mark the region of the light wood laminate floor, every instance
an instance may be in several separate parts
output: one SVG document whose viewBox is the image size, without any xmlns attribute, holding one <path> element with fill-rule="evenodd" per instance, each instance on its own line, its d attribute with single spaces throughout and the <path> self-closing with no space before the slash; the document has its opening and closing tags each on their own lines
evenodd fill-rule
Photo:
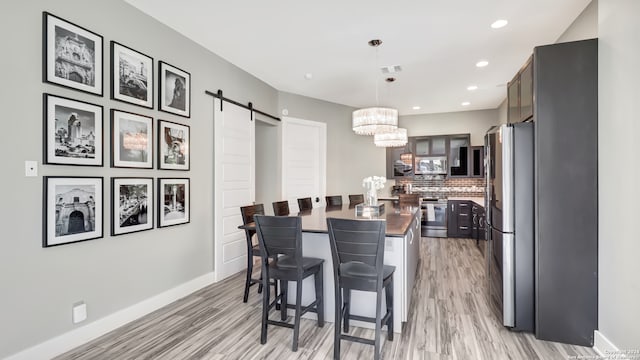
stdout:
<svg viewBox="0 0 640 360">
<path fill-rule="evenodd" d="M 331 359 L 333 354 L 333 323 L 328 323 L 322 328 L 317 327 L 315 321 L 302 319 L 299 351 L 291 352 L 292 329 L 270 326 L 267 345 L 260 345 L 261 297 L 253 286 L 248 304 L 242 303 L 244 275 L 239 274 L 222 282 L 211 285 L 169 305 L 60 356 L 56 359 L 240 359 Z M 411 304 L 410 319 L 404 326 L 402 335 L 397 334 L 392 342 L 384 341 L 383 359 L 460 359 L 464 360 L 537 359 L 567 359 L 571 357 L 597 355 L 591 348 L 575 346 L 537 340 L 532 334 L 510 332 L 502 326 L 487 305 L 483 259 L 473 240 L 468 239 L 422 238 L 420 244 L 421 258 Z M 373 346 L 342 341 L 342 359 L 373 359 Z M 352 327 L 351 334 L 373 338 L 373 330 Z M 278 315 L 273 311 L 271 319 Z"/>
</svg>

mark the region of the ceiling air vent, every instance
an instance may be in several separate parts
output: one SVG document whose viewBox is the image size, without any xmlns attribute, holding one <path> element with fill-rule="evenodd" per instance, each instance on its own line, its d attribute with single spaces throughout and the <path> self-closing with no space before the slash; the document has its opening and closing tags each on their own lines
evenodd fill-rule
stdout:
<svg viewBox="0 0 640 360">
<path fill-rule="evenodd" d="M 383 74 L 391 74 L 400 72 L 402 69 L 400 65 L 393 65 L 389 66 L 384 66 L 380 68 Z"/>
</svg>

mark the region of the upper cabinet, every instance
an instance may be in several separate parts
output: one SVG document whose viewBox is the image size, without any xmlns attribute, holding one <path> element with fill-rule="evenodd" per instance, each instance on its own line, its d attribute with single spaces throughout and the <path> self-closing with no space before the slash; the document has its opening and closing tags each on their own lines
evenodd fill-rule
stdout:
<svg viewBox="0 0 640 360">
<path fill-rule="evenodd" d="M 446 150 L 447 136 L 435 136 L 433 137 L 419 137 L 415 138 L 415 156 L 433 156 L 446 155 Z"/>
<path fill-rule="evenodd" d="M 484 177 L 484 146 L 473 146 L 470 148 L 470 152 L 469 177 Z"/>
<path fill-rule="evenodd" d="M 508 84 L 508 88 L 507 92 L 508 98 L 508 123 L 515 123 L 529 120 L 533 115 L 533 59 L 531 56 L 527 62 Z"/>
<path fill-rule="evenodd" d="M 390 179 L 408 177 L 414 177 L 414 170 L 413 166 L 414 158 L 413 154 L 414 152 L 415 144 L 412 140 L 404 147 L 390 147 L 386 149 L 387 161 L 386 177 Z"/>
<path fill-rule="evenodd" d="M 466 134 L 467 135 L 457 135 L 449 137 L 448 165 L 449 165 L 449 175 L 453 177 L 459 176 L 460 177 L 465 177 L 469 176 L 469 157 L 470 135 Z"/>
</svg>

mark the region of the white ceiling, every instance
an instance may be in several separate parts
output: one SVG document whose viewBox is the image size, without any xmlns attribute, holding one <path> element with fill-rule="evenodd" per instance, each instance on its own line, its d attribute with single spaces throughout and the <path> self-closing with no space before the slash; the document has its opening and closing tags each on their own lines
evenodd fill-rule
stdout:
<svg viewBox="0 0 640 360">
<path fill-rule="evenodd" d="M 591 0 L 342 0 L 305 1 L 301 0 L 172 0 L 125 0 L 134 6 L 279 90 L 356 107 L 376 106 L 376 82 L 378 83 L 379 105 L 396 107 L 402 115 L 497 108 L 506 96 L 506 84 L 531 54 L 534 46 L 554 43 Z M 402 65 L 403 71 L 395 75 L 397 82 L 386 83 L 379 66 Z M 491 29 L 490 24 L 498 19 L 507 19 L 510 23 L 502 29 Z M 385 43 L 376 50 L 366 44 L 370 39 L 381 39 Z M 486 68 L 477 68 L 474 63 L 484 58 L 491 63 Z M 477 85 L 479 90 L 467 91 L 467 85 Z M 472 102 L 468 107 L 460 106 L 463 101 Z M 304 78 L 307 73 L 312 73 L 312 80 Z M 420 106 L 421 110 L 413 110 L 412 106 Z"/>
</svg>

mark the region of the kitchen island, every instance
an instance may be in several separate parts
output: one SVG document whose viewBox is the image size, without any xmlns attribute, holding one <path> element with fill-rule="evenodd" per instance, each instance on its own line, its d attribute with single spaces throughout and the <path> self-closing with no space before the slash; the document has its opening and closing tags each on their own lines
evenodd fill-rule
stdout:
<svg viewBox="0 0 640 360">
<path fill-rule="evenodd" d="M 419 253 L 418 242 L 420 238 L 420 208 L 411 206 L 401 207 L 390 202 L 385 202 L 385 213 L 377 217 L 355 217 L 355 208 L 345 204 L 341 206 L 315 208 L 308 212 L 301 213 L 303 238 L 302 237 L 303 256 L 319 258 L 324 259 L 323 273 L 324 279 L 324 289 L 323 293 L 325 312 L 325 321 L 334 322 L 334 283 L 333 266 L 326 221 L 330 217 L 348 219 L 385 219 L 387 224 L 385 243 L 384 264 L 395 266 L 394 281 L 394 332 L 398 333 L 402 331 L 401 323 L 407 321 L 412 291 L 415 280 Z M 357 315 L 375 317 L 375 308 L 376 298 L 375 293 L 352 290 L 351 301 L 351 313 Z M 311 303 L 315 297 L 313 276 L 303 280 L 303 305 Z M 295 282 L 289 282 L 288 299 L 289 304 L 295 303 Z M 352 320 L 352 325 L 372 328 L 374 324 Z M 316 314 L 309 312 L 304 317 L 316 319 Z M 292 316 L 294 310 L 288 310 Z"/>
</svg>

